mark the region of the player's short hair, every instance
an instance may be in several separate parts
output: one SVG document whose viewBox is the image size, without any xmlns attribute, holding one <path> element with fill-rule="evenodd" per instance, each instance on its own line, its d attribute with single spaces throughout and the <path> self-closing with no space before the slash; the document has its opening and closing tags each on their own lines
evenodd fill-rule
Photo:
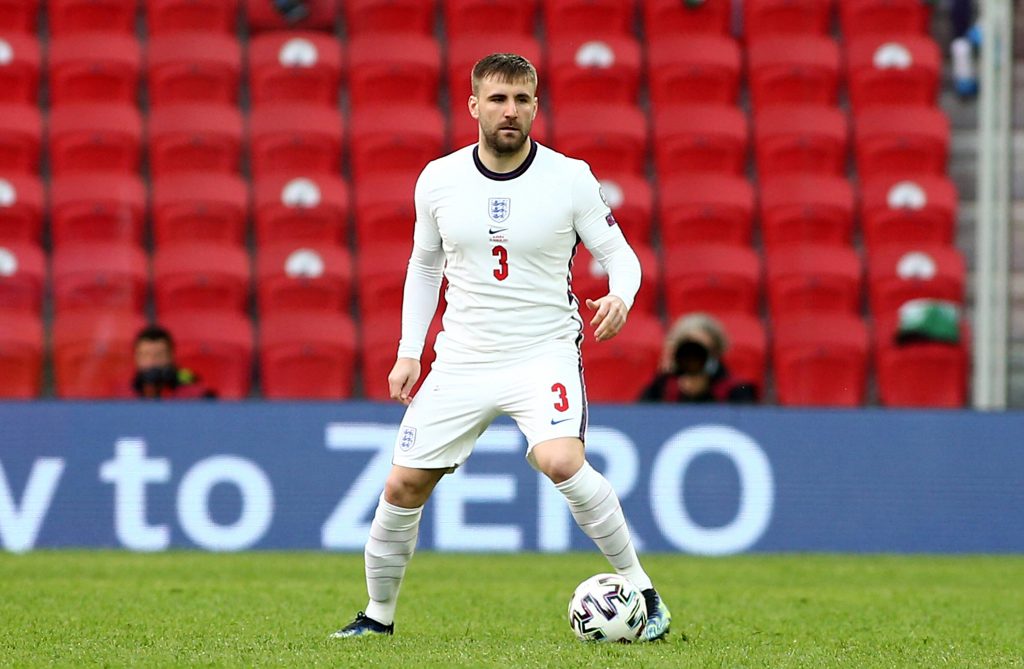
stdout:
<svg viewBox="0 0 1024 669">
<path fill-rule="evenodd" d="M 472 91 L 475 96 L 478 92 L 480 82 L 486 78 L 494 78 L 501 82 L 506 83 L 525 81 L 536 86 L 538 81 L 536 69 L 529 60 L 517 54 L 509 53 L 493 53 L 479 60 L 473 68 L 471 78 Z"/>
<path fill-rule="evenodd" d="M 144 327 L 138 332 L 135 338 L 134 345 L 136 346 L 143 341 L 162 341 L 166 342 L 170 350 L 174 351 L 174 341 L 169 331 L 165 328 L 156 324 L 152 324 Z"/>
</svg>

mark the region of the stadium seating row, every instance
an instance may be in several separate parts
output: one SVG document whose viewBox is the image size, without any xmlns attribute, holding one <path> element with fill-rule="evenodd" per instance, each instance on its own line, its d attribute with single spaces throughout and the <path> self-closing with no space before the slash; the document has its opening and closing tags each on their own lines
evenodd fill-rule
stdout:
<svg viewBox="0 0 1024 669">
<path fill-rule="evenodd" d="M 901 347 L 893 343 L 894 323 L 879 321 L 871 331 L 857 315 L 795 315 L 773 321 L 770 347 L 761 320 L 749 315 L 724 312 L 717 314 L 726 323 L 732 342 L 726 361 L 737 376 L 763 384 L 769 353 L 779 403 L 786 405 L 855 406 L 864 403 L 869 369 L 875 369 L 882 405 L 962 407 L 966 394 L 967 355 L 965 345 L 929 344 Z M 347 316 L 335 313 L 289 312 L 261 319 L 257 340 L 248 319 L 235 313 L 181 311 L 168 314 L 165 321 L 175 332 L 178 360 L 186 367 L 203 370 L 205 381 L 225 399 L 243 399 L 250 391 L 254 361 L 258 366 L 263 393 L 268 399 L 338 399 L 354 396 L 356 371 L 362 376 L 363 396 L 372 399 L 387 399 L 385 379 L 392 362 L 400 325 L 397 316 L 385 315 L 360 320 L 359 327 Z M 53 354 L 58 396 L 65 398 L 129 397 L 133 364 L 131 352 L 132 337 L 144 321 L 132 312 L 105 311 L 75 311 L 56 316 L 53 334 Z M 583 343 L 589 396 L 592 401 L 633 401 L 647 380 L 643 375 L 622 375 L 622 368 L 655 370 L 660 355 L 664 331 L 657 317 L 637 313 L 621 336 L 597 347 L 590 339 Z M 19 313 L 0 320 L 0 397 L 28 399 L 38 396 L 44 347 L 40 319 Z M 435 321 L 427 340 L 432 341 L 440 327 Z M 425 365 L 428 369 L 433 354 L 426 355 Z"/>
<path fill-rule="evenodd" d="M 722 35 L 671 35 L 654 38 L 646 44 L 646 59 L 636 37 L 579 32 L 550 43 L 546 55 L 533 37 L 517 37 L 508 47 L 533 57 L 544 76 L 543 96 L 550 94 L 556 104 L 585 100 L 637 104 L 643 74 L 655 107 L 683 102 L 737 104 L 742 71 L 742 50 L 736 39 Z M 249 43 L 246 55 L 251 103 L 256 106 L 279 101 L 317 102 L 337 107 L 341 80 L 346 78 L 350 104 L 354 107 L 386 101 L 436 103 L 442 70 L 442 50 L 433 36 L 370 34 L 347 41 L 343 57 L 341 43 L 331 35 L 313 32 L 281 31 L 257 35 Z M 189 101 L 237 103 L 243 64 L 243 46 L 232 36 L 220 33 L 186 32 L 152 36 L 144 51 L 133 36 L 108 32 L 73 34 L 51 40 L 48 51 L 49 103 L 54 106 L 83 101 L 136 102 L 140 79 L 145 76 L 150 107 Z M 855 112 L 873 104 L 935 104 L 941 58 L 936 43 L 926 35 L 885 33 L 852 39 L 845 47 L 845 77 Z M 841 77 L 840 48 L 833 39 L 818 34 L 760 38 L 747 47 L 750 90 L 755 109 L 778 103 L 836 104 Z M 7 55 L 0 79 L 0 102 L 36 102 L 42 61 L 39 44 L 29 35 L 0 33 L 0 49 Z M 494 47 L 491 36 L 469 35 L 446 43 L 445 66 L 454 110 L 463 105 L 470 89 L 468 73 L 479 54 Z"/>
<path fill-rule="evenodd" d="M 248 139 L 252 172 L 257 177 L 273 172 L 320 171 L 339 172 L 346 135 L 353 178 L 386 171 L 417 171 L 442 152 L 445 145 L 445 120 L 436 107 L 379 105 L 353 111 L 347 133 L 339 112 L 323 106 L 279 103 L 254 109 L 249 120 Z M 646 115 L 636 106 L 608 104 L 597 110 L 587 105 L 563 105 L 554 111 L 550 136 L 557 149 L 588 161 L 596 175 L 626 171 L 645 177 L 650 136 L 655 167 L 661 179 L 678 173 L 706 172 L 744 173 L 748 148 L 747 118 L 739 108 L 727 105 L 679 105 L 655 110 L 649 133 Z M 148 117 L 147 141 L 151 173 L 155 176 L 184 169 L 239 173 L 246 135 L 238 108 L 210 103 L 180 103 L 154 109 Z M 933 106 L 871 106 L 853 119 L 854 155 L 862 179 L 884 174 L 945 174 L 949 148 L 948 119 Z M 841 110 L 826 106 L 791 105 L 769 107 L 754 115 L 754 157 L 760 175 L 798 172 L 844 176 L 848 154 L 847 120 Z M 141 162 L 144 126 L 139 111 L 128 105 L 92 103 L 61 106 L 50 113 L 48 132 L 51 165 L 55 176 L 81 170 L 138 172 Z M 28 105 L 0 105 L 0 171 L 38 172 L 42 142 L 42 118 L 38 109 Z"/>
<path fill-rule="evenodd" d="M 411 195 L 416 176 L 413 172 L 367 176 L 357 181 L 350 194 L 348 184 L 338 176 L 300 172 L 295 175 L 275 174 L 255 180 L 251 186 L 237 175 L 188 171 L 156 177 L 149 197 L 141 178 L 130 174 L 85 173 L 54 177 L 47 196 L 37 176 L 0 173 L 0 241 L 40 241 L 45 217 L 50 221 L 49 238 L 55 248 L 69 242 L 96 240 L 142 243 L 147 216 L 152 216 L 153 238 L 157 245 L 181 241 L 214 241 L 243 244 L 251 215 L 258 245 L 284 241 L 348 243 L 350 216 L 354 222 L 357 247 L 407 240 L 413 215 Z M 601 184 L 629 240 L 650 244 L 655 227 L 662 247 L 711 242 L 751 245 L 756 217 L 765 248 L 805 242 L 851 245 L 857 219 L 868 251 L 889 244 L 952 244 L 957 194 L 949 178 L 931 175 L 874 177 L 859 185 L 857 194 L 849 181 L 842 177 L 804 174 L 765 178 L 757 188 L 743 177 L 721 174 L 682 174 L 662 180 L 657 188 L 636 174 L 604 174 Z"/>
<path fill-rule="evenodd" d="M 803 311 L 860 313 L 865 283 L 871 312 L 876 318 L 891 319 L 904 301 L 925 296 L 963 303 L 965 268 L 960 254 L 951 246 L 882 247 L 867 258 L 866 282 L 860 258 L 851 247 L 805 244 L 769 249 L 763 267 L 761 258 L 751 247 L 716 244 L 697 244 L 665 249 L 663 264 L 651 247 L 635 244 L 646 277 L 633 311 L 659 314 L 659 292 L 670 315 L 694 311 L 758 313 L 763 288 L 767 294 L 769 311 L 775 318 Z M 364 314 L 400 310 L 409 242 L 388 243 L 362 250 L 355 259 L 340 245 L 281 243 L 260 247 L 253 271 L 244 247 L 219 243 L 181 242 L 159 247 L 152 258 L 152 284 L 158 316 L 183 308 L 247 313 L 250 287 L 254 280 L 261 316 L 291 309 L 348 312 L 355 293 Z M 59 247 L 51 258 L 54 307 L 58 313 L 88 307 L 143 312 L 150 280 L 149 258 L 139 246 L 106 242 L 83 242 Z M 40 312 L 46 279 L 46 260 L 40 247 L 20 242 L 0 246 L 0 311 Z M 607 290 L 607 276 L 584 248 L 580 248 L 574 264 L 574 290 L 581 299 L 601 297 Z"/>
<path fill-rule="evenodd" d="M 707 0 L 696 8 L 675 0 L 543 0 L 441 0 L 442 12 L 448 34 L 491 31 L 496 22 L 505 31 L 533 34 L 538 9 L 542 7 L 545 26 L 552 35 L 577 28 L 631 33 L 638 4 L 646 35 L 704 32 L 726 33 L 730 28 L 731 0 Z M 841 29 L 846 36 L 878 31 L 925 32 L 931 7 L 916 0 L 788 0 L 748 0 L 744 3 L 745 25 L 747 36 L 799 32 L 828 33 L 834 4 L 838 4 Z M 432 33 L 438 0 L 317 0 L 299 27 L 330 30 L 342 14 L 346 31 L 353 35 L 367 32 L 394 31 Z M 282 29 L 288 26 L 266 0 L 145 0 L 147 30 L 153 35 L 185 29 L 234 32 L 240 3 L 250 30 Z M 49 30 L 55 35 L 100 29 L 134 33 L 138 0 L 46 0 Z M 0 6 L 0 30 L 36 31 L 40 0 L 4 0 Z"/>
</svg>

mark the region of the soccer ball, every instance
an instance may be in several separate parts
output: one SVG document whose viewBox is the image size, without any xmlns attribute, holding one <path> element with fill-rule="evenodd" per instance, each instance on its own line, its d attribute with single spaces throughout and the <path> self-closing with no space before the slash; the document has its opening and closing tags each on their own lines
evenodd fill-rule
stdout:
<svg viewBox="0 0 1024 669">
<path fill-rule="evenodd" d="M 648 621 L 645 598 L 639 589 L 627 579 L 617 574 L 597 574 L 584 581 L 575 589 L 568 608 L 569 623 L 577 637 L 586 641 L 595 641 L 629 643 L 638 639 Z"/>
</svg>

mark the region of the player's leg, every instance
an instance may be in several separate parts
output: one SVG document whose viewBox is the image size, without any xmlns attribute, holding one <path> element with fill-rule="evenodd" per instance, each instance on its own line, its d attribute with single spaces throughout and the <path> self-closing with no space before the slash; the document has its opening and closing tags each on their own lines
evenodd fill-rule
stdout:
<svg viewBox="0 0 1024 669">
<path fill-rule="evenodd" d="M 423 506 L 444 474 L 452 471 L 468 457 L 477 438 L 494 418 L 496 412 L 475 389 L 479 384 L 468 384 L 444 374 L 431 374 L 407 411 L 396 439 L 392 467 L 376 510 L 364 552 L 367 590 L 369 599 L 365 612 L 360 612 L 350 624 L 332 635 L 337 639 L 372 634 L 392 634 L 399 592 L 407 566 L 414 553 Z"/>
<path fill-rule="evenodd" d="M 616 571 L 630 580 L 644 592 L 648 602 L 650 629 L 644 629 L 657 639 L 667 633 L 669 616 L 637 556 L 619 500 L 607 479 L 586 461 L 583 440 L 587 422 L 587 405 L 578 348 L 572 346 L 552 347 L 519 364 L 514 383 L 509 383 L 504 408 L 515 420 L 527 438 L 529 448 L 527 456 L 530 463 L 549 478 L 564 496 L 578 525 L 596 544 Z"/>
<path fill-rule="evenodd" d="M 556 488 L 565 496 L 573 516 L 579 526 L 595 543 L 618 574 L 627 578 L 643 592 L 647 603 L 648 621 L 642 636 L 644 640 L 662 639 L 668 632 L 672 616 L 654 588 L 650 578 L 644 570 L 632 542 L 628 526 L 617 495 L 607 479 L 586 461 L 583 443 L 578 437 L 561 437 L 550 439 L 534 445 L 530 452 L 531 462 L 554 483 Z"/>
</svg>

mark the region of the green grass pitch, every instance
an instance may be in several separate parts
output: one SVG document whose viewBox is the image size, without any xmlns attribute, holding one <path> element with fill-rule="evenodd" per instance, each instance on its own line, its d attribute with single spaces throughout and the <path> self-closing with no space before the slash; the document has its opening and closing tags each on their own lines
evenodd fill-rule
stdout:
<svg viewBox="0 0 1024 669">
<path fill-rule="evenodd" d="M 778 667 L 1024 667 L 1024 557 L 833 556 L 829 555 L 744 556 L 714 559 L 675 555 L 647 555 L 644 562 L 673 611 L 673 632 L 666 642 L 625 646 L 576 642 L 565 619 L 568 598 L 578 581 L 609 568 L 599 554 L 487 555 L 417 554 L 406 576 L 394 638 L 331 640 L 327 636 L 365 604 L 361 555 L 318 553 L 209 554 L 186 552 L 155 554 L 74 551 L 0 555 L 0 666 L 287 666 L 433 668 Z"/>
</svg>

